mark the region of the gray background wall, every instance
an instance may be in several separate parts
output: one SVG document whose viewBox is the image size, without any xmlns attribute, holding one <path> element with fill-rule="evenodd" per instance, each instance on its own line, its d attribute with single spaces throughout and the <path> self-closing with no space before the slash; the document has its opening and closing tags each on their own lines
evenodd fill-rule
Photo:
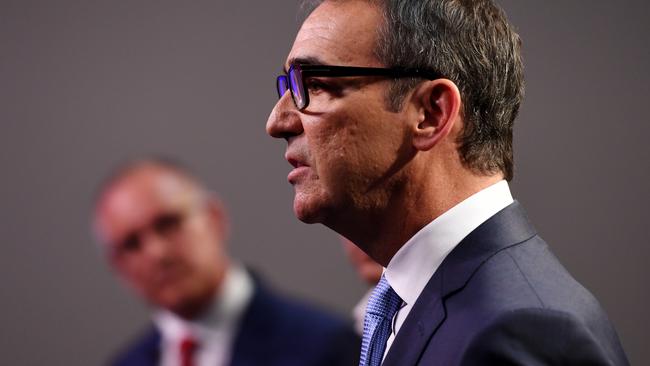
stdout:
<svg viewBox="0 0 650 366">
<path fill-rule="evenodd" d="M 142 154 L 163 152 L 186 161 L 221 195 L 229 208 L 233 224 L 232 253 L 262 271 L 272 283 L 297 295 L 320 303 L 346 314 L 365 289 L 346 263 L 335 235 L 323 227 L 299 223 L 291 212 L 292 188 L 285 182 L 289 166 L 283 159 L 284 144 L 265 136 L 264 123 L 276 99 L 273 83 L 298 27 L 297 1 L 72 1 L 0 0 L 0 259 L 0 365 L 97 365 L 147 321 L 146 309 L 118 284 L 93 246 L 88 227 L 92 193 L 100 179 L 117 161 Z M 512 187 L 541 232 L 570 271 L 600 299 L 616 326 L 633 365 L 650 363 L 646 334 L 649 325 L 648 260 L 649 136 L 649 7 L 647 1 L 533 1 L 505 0 L 501 2 L 523 37 L 527 72 L 527 96 L 516 130 L 517 173 Z"/>
</svg>

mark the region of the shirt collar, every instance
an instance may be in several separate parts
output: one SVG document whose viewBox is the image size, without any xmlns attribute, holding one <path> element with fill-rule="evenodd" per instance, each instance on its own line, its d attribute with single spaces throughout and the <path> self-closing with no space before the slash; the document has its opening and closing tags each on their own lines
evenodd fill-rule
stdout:
<svg viewBox="0 0 650 366">
<path fill-rule="evenodd" d="M 461 202 L 435 219 L 419 231 L 401 247 L 391 260 L 385 270 L 386 279 L 394 290 L 406 304 L 411 305 L 415 302 L 426 285 L 444 259 L 467 235 L 492 216 L 513 202 L 507 181 L 503 180 L 478 192 Z"/>
</svg>

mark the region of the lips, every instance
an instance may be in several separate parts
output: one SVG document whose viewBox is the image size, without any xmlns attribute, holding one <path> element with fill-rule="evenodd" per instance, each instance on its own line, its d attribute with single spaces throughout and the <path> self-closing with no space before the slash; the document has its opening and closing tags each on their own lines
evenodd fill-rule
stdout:
<svg viewBox="0 0 650 366">
<path fill-rule="evenodd" d="M 296 184 L 301 176 L 302 176 L 308 172 L 310 165 L 306 163 L 305 159 L 297 155 L 294 155 L 287 152 L 287 154 L 285 154 L 285 158 L 294 169 L 289 172 L 287 179 L 290 184 Z"/>
<path fill-rule="evenodd" d="M 289 160 L 288 158 L 288 162 L 295 168 L 305 167 L 309 166 L 309 165 L 302 162 L 298 160 L 290 158 Z"/>
<path fill-rule="evenodd" d="M 174 270 L 172 271 L 165 271 L 156 275 L 154 280 L 157 285 L 161 287 L 170 285 L 175 283 L 184 277 L 184 273 L 178 270 Z"/>
</svg>

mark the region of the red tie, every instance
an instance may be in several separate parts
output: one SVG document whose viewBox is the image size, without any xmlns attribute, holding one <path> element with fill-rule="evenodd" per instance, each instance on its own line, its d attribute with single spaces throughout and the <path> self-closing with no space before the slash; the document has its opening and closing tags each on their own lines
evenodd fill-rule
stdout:
<svg viewBox="0 0 650 366">
<path fill-rule="evenodd" d="M 181 340 L 180 346 L 181 366 L 195 366 L 195 360 L 194 353 L 198 347 L 198 343 L 192 336 L 187 336 Z"/>
</svg>

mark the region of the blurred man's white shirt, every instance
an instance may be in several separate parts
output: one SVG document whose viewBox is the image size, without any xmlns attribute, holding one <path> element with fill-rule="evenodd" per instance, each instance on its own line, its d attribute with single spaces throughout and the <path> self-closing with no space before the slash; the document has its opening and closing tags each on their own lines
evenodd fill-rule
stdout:
<svg viewBox="0 0 650 366">
<path fill-rule="evenodd" d="M 229 364 L 234 340 L 242 317 L 253 295 L 254 285 L 250 276 L 241 265 L 233 263 L 227 272 L 221 289 L 207 313 L 193 321 L 187 321 L 166 310 L 159 310 L 153 316 L 153 320 L 162 335 L 161 360 L 160 366 L 179 366 L 181 358 L 180 344 L 186 337 L 191 336 L 199 345 L 194 356 L 195 366 L 225 366 Z"/>
</svg>

